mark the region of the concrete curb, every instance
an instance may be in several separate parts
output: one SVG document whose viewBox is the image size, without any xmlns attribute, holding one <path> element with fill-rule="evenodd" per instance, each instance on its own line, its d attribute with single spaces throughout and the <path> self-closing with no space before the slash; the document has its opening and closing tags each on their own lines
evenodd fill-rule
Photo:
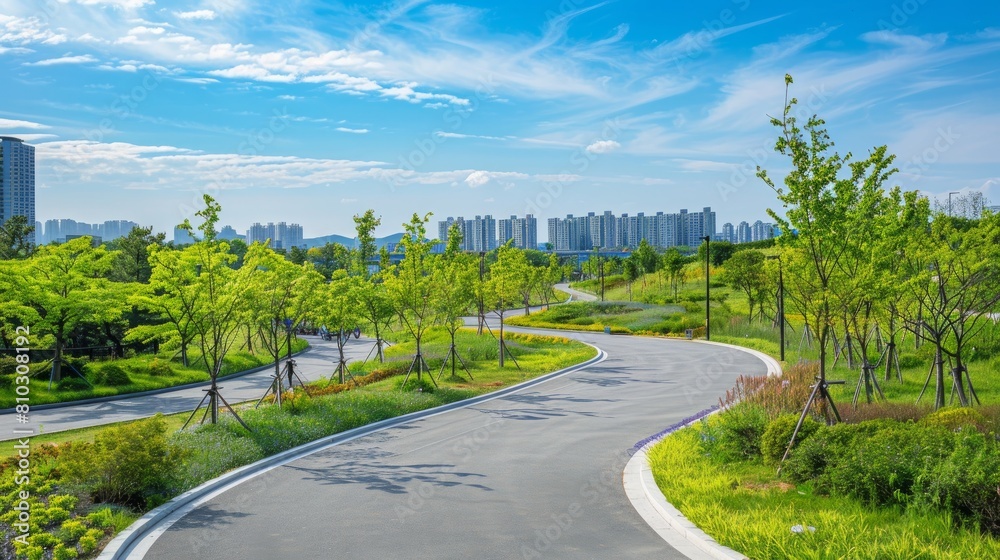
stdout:
<svg viewBox="0 0 1000 560">
<path fill-rule="evenodd" d="M 158 537 L 168 529 L 172 524 L 207 500 L 257 476 L 303 457 L 370 434 L 422 419 L 504 397 L 561 376 L 578 371 L 605 360 L 608 355 L 598 347 L 582 342 L 598 351 L 597 356 L 586 361 L 492 393 L 377 422 L 317 440 L 272 456 L 222 475 L 176 497 L 165 504 L 147 513 L 111 541 L 97 558 L 101 560 L 115 560 L 133 557 L 141 558 Z"/>
<path fill-rule="evenodd" d="M 115 401 L 155 395 L 202 386 L 209 386 L 211 382 L 209 380 L 144 391 L 69 401 L 31 406 L 31 410 L 43 410 L 64 408 L 73 406 Z M 218 378 L 216 382 L 222 382 L 273 368 L 274 364 L 270 363 L 255 368 L 234 373 Z M 312 349 L 311 345 L 304 349 L 292 354 L 294 358 Z M 16 408 L 0 409 L 0 415 L 14 413 Z"/>
<path fill-rule="evenodd" d="M 690 419 L 642 441 L 625 468 L 623 475 L 623 486 L 630 502 L 646 523 L 670 545 L 692 560 L 714 559 L 719 560 L 746 560 L 747 556 L 720 544 L 691 522 L 664 497 L 655 482 L 648 459 L 648 450 L 659 441 L 673 432 L 690 425 L 713 413 L 719 412 L 719 409 L 709 409 Z M 729 344 L 709 341 L 692 341 L 697 343 L 715 345 L 743 351 L 761 359 L 768 368 L 768 375 L 780 376 L 782 372 L 779 362 L 768 355 L 758 351 Z"/>
</svg>

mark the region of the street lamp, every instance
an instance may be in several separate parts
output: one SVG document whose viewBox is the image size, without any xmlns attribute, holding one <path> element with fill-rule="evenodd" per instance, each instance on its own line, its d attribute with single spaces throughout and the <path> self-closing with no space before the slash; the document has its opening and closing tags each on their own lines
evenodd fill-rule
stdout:
<svg viewBox="0 0 1000 560">
<path fill-rule="evenodd" d="M 952 195 L 955 194 L 960 194 L 960 192 L 955 191 L 953 192 L 949 192 L 948 195 L 948 203 L 949 211 L 948 213 L 950 217 L 953 215 L 952 208 Z"/>
<path fill-rule="evenodd" d="M 785 361 L 785 324 L 784 301 L 783 276 L 782 265 L 780 255 L 769 255 L 767 259 L 777 259 L 779 267 L 778 308 L 780 331 L 780 360 Z"/>
<path fill-rule="evenodd" d="M 709 276 L 710 272 L 709 265 L 710 267 L 710 236 L 707 235 L 700 238 L 706 243 L 706 340 L 710 340 L 710 280 Z"/>
</svg>

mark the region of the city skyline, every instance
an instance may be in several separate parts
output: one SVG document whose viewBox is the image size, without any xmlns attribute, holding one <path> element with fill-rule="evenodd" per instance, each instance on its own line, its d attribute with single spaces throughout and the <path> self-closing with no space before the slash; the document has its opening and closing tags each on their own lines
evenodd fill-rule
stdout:
<svg viewBox="0 0 1000 560">
<path fill-rule="evenodd" d="M 213 194 L 223 207 L 223 221 L 244 226 L 263 220 L 296 221 L 307 231 L 350 232 L 354 215 L 374 207 L 384 219 L 376 235 L 397 231 L 414 210 L 435 212 L 435 219 L 461 215 L 534 215 L 539 222 L 599 207 L 634 214 L 652 207 L 697 208 L 710 204 L 729 222 L 753 222 L 781 204 L 755 174 L 758 163 L 780 180 L 789 163 L 773 151 L 776 133 L 767 116 L 781 113 L 786 72 L 794 76 L 799 118 L 816 113 L 826 120 L 837 150 L 860 157 L 883 143 L 897 156 L 894 183 L 935 196 L 979 190 L 998 200 L 1000 157 L 990 146 L 1000 123 L 1000 76 L 991 71 L 1000 63 L 1000 6 L 975 2 L 876 4 L 857 0 L 795 7 L 773 1 L 732 0 L 667 6 L 651 2 L 452 3 L 424 2 L 331 5 L 303 1 L 277 13 L 260 4 L 207 1 L 178 7 L 149 0 L 71 0 L 43 3 L 12 0 L 0 8 L 0 66 L 12 85 L 0 113 L 0 134 L 17 136 L 36 146 L 38 221 L 68 216 L 91 223 L 117 219 L 122 208 L 130 209 L 129 219 L 168 232 L 199 208 L 201 194 Z"/>
</svg>

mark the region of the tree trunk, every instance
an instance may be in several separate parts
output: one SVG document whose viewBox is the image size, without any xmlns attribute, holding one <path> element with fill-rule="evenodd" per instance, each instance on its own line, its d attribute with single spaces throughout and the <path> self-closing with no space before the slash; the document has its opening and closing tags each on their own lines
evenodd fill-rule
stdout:
<svg viewBox="0 0 1000 560">
<path fill-rule="evenodd" d="M 936 410 L 945 406 L 944 373 L 943 355 L 939 340 L 936 344 L 935 362 L 936 378 L 935 403 L 934 408 Z"/>
<path fill-rule="evenodd" d="M 61 379 L 62 353 L 62 348 L 63 344 L 61 340 L 57 339 L 55 349 L 55 357 L 53 361 L 51 377 L 51 381 L 58 383 Z"/>
<path fill-rule="evenodd" d="M 503 318 L 503 314 L 501 312 L 500 317 L 500 323 L 498 343 L 499 347 L 499 360 L 498 362 L 501 369 L 504 367 L 504 351 L 503 330 L 504 322 Z"/>
<path fill-rule="evenodd" d="M 970 402 L 968 399 L 965 389 L 965 385 L 963 377 L 964 370 L 964 366 L 960 355 L 956 355 L 955 367 L 951 371 L 957 394 L 959 398 L 960 406 L 970 406 Z"/>
</svg>

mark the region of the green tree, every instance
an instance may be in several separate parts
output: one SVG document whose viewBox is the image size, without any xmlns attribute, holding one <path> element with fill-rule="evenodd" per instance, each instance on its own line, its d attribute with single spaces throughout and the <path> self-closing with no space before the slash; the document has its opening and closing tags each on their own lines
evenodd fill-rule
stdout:
<svg viewBox="0 0 1000 560">
<path fill-rule="evenodd" d="M 456 376 L 456 362 L 459 358 L 455 343 L 457 331 L 464 326 L 463 318 L 471 311 L 475 303 L 475 283 L 478 277 L 478 262 L 469 255 L 456 251 L 447 252 L 435 262 L 432 280 L 433 300 L 436 314 L 440 322 L 449 333 L 450 341 L 449 356 L 442 368 L 451 360 L 452 377 Z M 449 247 L 452 239 L 449 235 Z"/>
<path fill-rule="evenodd" d="M 366 277 L 368 276 L 368 265 L 373 260 L 377 253 L 376 240 L 374 236 L 374 232 L 375 228 L 381 225 L 381 218 L 375 218 L 374 210 L 369 209 L 362 215 L 355 215 L 354 220 L 356 228 L 358 243 L 356 269 L 354 273 Z"/>
<path fill-rule="evenodd" d="M 112 241 L 109 245 L 109 249 L 116 251 L 110 278 L 117 282 L 127 282 L 148 283 L 152 273 L 152 267 L 149 261 L 151 244 L 162 248 L 165 241 L 165 233 L 152 234 L 152 227 L 135 227 L 125 236 Z"/>
<path fill-rule="evenodd" d="M 31 235 L 35 230 L 34 224 L 28 224 L 27 217 L 20 215 L 14 215 L 0 225 L 0 260 L 23 259 L 30 257 L 35 250 L 35 245 L 30 242 Z"/>
<path fill-rule="evenodd" d="M 130 329 L 127 339 L 145 342 L 152 340 L 176 340 L 180 350 L 182 364 L 186 367 L 190 365 L 188 350 L 197 335 L 195 318 L 201 316 L 204 303 L 197 280 L 198 265 L 194 253 L 185 249 L 174 249 L 168 246 L 151 245 L 149 259 L 151 269 L 149 283 L 140 285 L 136 291 L 127 298 L 129 303 L 165 319 L 164 323 L 139 324 Z"/>
<path fill-rule="evenodd" d="M 713 241 L 711 243 L 711 265 L 718 268 L 736 252 L 736 246 L 728 241 Z M 707 248 L 703 242 L 698 249 L 698 260 L 704 263 L 705 259 L 705 252 Z"/>
<path fill-rule="evenodd" d="M 416 344 L 416 353 L 413 364 L 416 368 L 418 383 L 421 378 L 421 372 L 426 365 L 422 352 L 423 335 L 433 322 L 434 308 L 432 304 L 433 286 L 431 279 L 430 253 L 431 243 L 426 238 L 426 224 L 432 214 L 421 217 L 414 212 L 409 223 L 404 224 L 405 231 L 400 243 L 404 253 L 404 259 L 384 276 L 386 291 L 403 326 L 412 336 Z"/>
<path fill-rule="evenodd" d="M 58 382 L 62 377 L 62 354 L 70 334 L 81 324 L 114 320 L 122 314 L 124 299 L 114 291 L 106 277 L 112 266 L 114 255 L 101 247 L 93 248 L 90 237 L 81 237 L 59 245 L 41 246 L 30 259 L 0 261 L 0 275 L 6 288 L 7 314 L 19 317 L 25 325 L 30 325 L 32 333 L 43 336 L 43 343 L 53 345 L 55 355 L 52 365 L 51 379 Z"/>
<path fill-rule="evenodd" d="M 736 253 L 723 263 L 723 269 L 719 277 L 721 281 L 746 294 L 749 306 L 748 320 L 753 321 L 755 314 L 755 307 L 759 307 L 761 318 L 763 314 L 763 300 L 772 287 L 774 283 L 765 270 L 765 256 L 762 252 L 754 250 L 745 250 Z"/>
<path fill-rule="evenodd" d="M 629 301 L 632 302 L 632 288 L 633 284 L 641 275 L 641 266 L 639 260 L 634 253 L 624 260 L 623 269 L 623 274 L 626 284 Z"/>
<path fill-rule="evenodd" d="M 683 271 L 685 263 L 684 258 L 680 251 L 675 247 L 671 247 L 666 250 L 661 257 L 661 267 L 667 274 L 676 301 L 678 293 L 679 284 L 683 282 Z"/>
<path fill-rule="evenodd" d="M 194 285 L 200 302 L 197 314 L 193 317 L 192 325 L 196 333 L 196 340 L 201 351 L 204 366 L 211 379 L 211 387 L 208 394 L 211 398 L 209 405 L 212 422 L 217 422 L 219 392 L 217 382 L 226 356 L 238 338 L 240 322 L 247 312 L 248 306 L 246 295 L 258 271 L 253 267 L 232 268 L 238 257 L 230 251 L 230 244 L 217 239 L 216 225 L 222 208 L 210 195 L 204 195 L 205 208 L 195 213 L 203 222 L 197 228 L 202 234 L 198 236 L 188 218 L 179 226 L 195 239 L 194 243 L 183 250 L 188 256 L 186 260 L 196 266 Z"/>
<path fill-rule="evenodd" d="M 357 303 L 360 307 L 359 313 L 363 317 L 363 321 L 366 326 L 371 328 L 375 335 L 376 341 L 376 352 L 380 362 L 384 362 L 384 336 L 390 329 L 390 324 L 395 314 L 393 306 L 386 291 L 382 271 L 360 283 L 356 293 Z"/>
<path fill-rule="evenodd" d="M 245 322 L 259 335 L 262 345 L 274 361 L 275 375 L 280 374 L 280 355 L 289 348 L 291 334 L 285 324 L 286 319 L 290 320 L 292 325 L 299 325 L 310 316 L 322 301 L 320 293 L 325 279 L 309 263 L 295 264 L 278 254 L 262 243 L 253 243 L 246 254 L 244 267 L 256 271 L 248 285 L 245 295 L 247 304 Z"/>
<path fill-rule="evenodd" d="M 859 198 L 858 186 L 870 182 L 881 184 L 888 175 L 890 160 L 883 149 L 874 150 L 867 159 L 851 163 L 849 153 L 845 158 L 831 150 L 833 144 L 824 128 L 825 122 L 814 114 L 801 129 L 791 112 L 797 103 L 795 98 L 787 100 L 787 89 L 792 83 L 791 76 L 786 75 L 786 102 L 781 118 L 772 118 L 771 123 L 780 131 L 774 150 L 791 159 L 792 169 L 785 177 L 783 188 L 777 188 L 766 171 L 758 167 L 758 176 L 777 193 L 777 197 L 786 210 L 784 217 L 769 208 L 768 213 L 780 227 L 782 234 L 778 243 L 784 250 L 785 271 L 788 293 L 817 337 L 820 350 L 820 383 L 826 383 L 827 348 L 838 306 L 832 289 L 841 279 L 841 261 L 851 242 L 852 231 L 846 228 L 851 212 Z M 840 176 L 845 166 L 849 166 L 849 176 Z"/>
<path fill-rule="evenodd" d="M 504 339 L 504 327 L 505 313 L 521 297 L 521 287 L 524 282 L 524 277 L 530 274 L 530 267 L 523 252 L 509 243 L 497 249 L 497 261 L 490 267 L 489 276 L 485 291 L 487 305 L 493 308 L 500 320 L 500 324 L 498 341 L 499 347 L 499 367 L 504 367 L 505 355 L 508 351 Z"/>
<path fill-rule="evenodd" d="M 936 353 L 935 367 L 936 377 L 935 408 L 945 406 L 945 392 L 953 386 L 961 406 L 972 404 L 964 382 L 971 381 L 966 368 L 965 351 L 967 343 L 984 327 L 986 314 L 996 310 L 1000 297 L 1000 216 L 991 215 L 981 220 L 956 226 L 960 221 L 938 213 L 925 234 L 912 239 L 905 259 L 910 306 L 920 308 L 917 313 L 909 313 L 910 328 L 919 336 L 935 345 Z M 951 383 L 945 384 L 944 355 L 952 358 Z M 972 399 L 976 398 L 974 390 L 970 388 Z"/>
<path fill-rule="evenodd" d="M 349 374 L 344 349 L 351 332 L 360 325 L 363 320 L 362 307 L 358 305 L 358 294 L 366 280 L 357 276 L 349 276 L 345 270 L 337 270 L 329 283 L 320 308 L 320 320 L 330 332 L 336 334 L 339 357 L 337 372 L 341 384 L 345 383 L 345 374 Z"/>
</svg>

